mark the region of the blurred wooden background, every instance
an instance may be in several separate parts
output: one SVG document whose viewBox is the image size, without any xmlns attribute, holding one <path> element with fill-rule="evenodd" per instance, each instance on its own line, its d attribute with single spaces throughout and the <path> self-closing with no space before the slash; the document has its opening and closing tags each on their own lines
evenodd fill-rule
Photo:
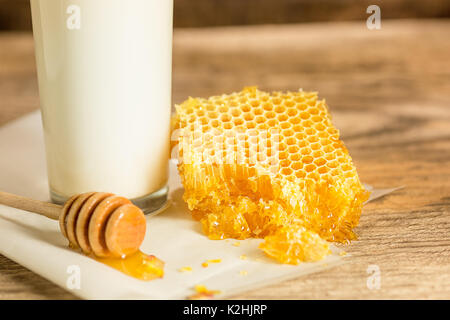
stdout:
<svg viewBox="0 0 450 320">
<path fill-rule="evenodd" d="M 271 24 L 328 21 L 357 20 L 365 19 L 367 15 L 365 11 L 369 5 L 376 4 L 380 6 L 383 18 L 450 18 L 450 0 L 391 0 L 387 1 L 375 0 L 175 0 L 174 27 L 198 27 L 255 24 Z M 29 4 L 29 0 L 0 0 L 0 30 L 31 30 L 31 22 Z"/>
</svg>

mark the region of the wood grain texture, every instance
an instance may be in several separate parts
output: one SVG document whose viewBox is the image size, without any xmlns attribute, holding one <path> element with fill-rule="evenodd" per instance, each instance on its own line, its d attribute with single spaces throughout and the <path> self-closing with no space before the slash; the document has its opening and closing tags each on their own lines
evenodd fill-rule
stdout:
<svg viewBox="0 0 450 320">
<path fill-rule="evenodd" d="M 450 18 L 450 2 L 446 0 L 393 0 L 385 1 L 363 0 L 236 0 L 174 0 L 174 27 L 179 28 L 264 24 L 279 24 L 309 22 L 363 20 L 367 18 L 366 8 L 370 5 L 375 4 L 380 6 L 383 19 L 428 18 Z M 0 0 L 0 30 L 31 30 L 31 19 L 30 0 Z"/>
<path fill-rule="evenodd" d="M 368 31 L 363 22 L 297 25 L 272 27 L 247 27 L 176 31 L 174 46 L 174 102 L 179 103 L 189 96 L 205 96 L 238 90 L 247 85 L 258 85 L 265 90 L 292 89 L 318 90 L 321 97 L 326 97 L 336 124 L 355 162 L 362 180 L 376 187 L 405 186 L 400 190 L 366 206 L 358 228 L 359 240 L 345 247 L 349 263 L 320 273 L 248 292 L 235 297 L 245 299 L 292 299 L 339 298 L 347 299 L 428 298 L 450 299 L 450 39 L 448 35 L 450 21 L 406 21 L 384 22 L 380 31 Z M 0 125 L 38 107 L 38 96 L 35 76 L 32 39 L 30 34 L 0 35 Z M 5 258 L 0 256 L 0 299 L 13 298 L 65 299 L 73 296 Z M 381 290 L 369 290 L 366 285 L 368 267 L 372 264 L 378 265 L 381 272 Z"/>
<path fill-rule="evenodd" d="M 27 211 L 33 213 L 41 215 L 54 220 L 58 220 L 62 211 L 63 207 L 59 205 L 47 202 L 40 201 L 17 195 L 9 193 L 4 192 L 0 190 L 0 204 L 14 208 Z"/>
<path fill-rule="evenodd" d="M 430 0 L 426 1 L 414 0 L 396 0 L 384 1 L 362 0 L 246 0 L 175 0 L 175 8 L 174 15 L 176 27 L 194 27 L 262 24 L 279 24 L 309 22 L 363 20 L 368 16 L 366 12 L 367 7 L 374 4 L 379 5 L 384 19 L 450 17 L 450 3 L 446 0 Z"/>
</svg>

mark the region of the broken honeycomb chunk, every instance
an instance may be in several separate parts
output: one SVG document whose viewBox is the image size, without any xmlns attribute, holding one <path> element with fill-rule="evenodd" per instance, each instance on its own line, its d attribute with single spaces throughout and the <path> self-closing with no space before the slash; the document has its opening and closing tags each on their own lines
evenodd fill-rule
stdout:
<svg viewBox="0 0 450 320">
<path fill-rule="evenodd" d="M 266 237 L 264 242 L 260 244 L 260 247 L 268 256 L 273 258 L 284 264 L 298 264 L 301 262 L 311 262 L 320 260 L 331 252 L 327 241 L 321 239 L 317 233 L 310 231 L 301 225 L 295 224 L 296 225 L 283 227 L 279 229 L 272 235 Z"/>
<path fill-rule="evenodd" d="M 193 271 L 192 267 L 188 266 L 186 266 L 181 268 L 180 267 L 179 272 L 191 272 Z"/>
<path fill-rule="evenodd" d="M 177 112 L 173 120 L 173 143 L 179 162 L 178 169 L 185 189 L 184 198 L 192 213 L 193 218 L 201 222 L 204 233 L 211 239 L 225 239 L 266 238 L 266 243 L 262 247 L 268 255 L 287 263 L 318 257 L 309 251 L 315 244 L 318 253 L 325 255 L 323 240 L 341 242 L 355 239 L 353 228 L 358 224 L 362 206 L 369 195 L 360 182 L 355 168 L 346 148 L 339 138 L 339 131 L 333 126 L 325 101 L 319 100 L 316 92 L 280 92 L 266 93 L 254 87 L 249 87 L 240 92 L 207 98 L 190 98 L 175 108 Z M 286 253 L 292 257 L 284 257 L 282 252 Z M 301 249 L 305 244 L 309 247 Z"/>
</svg>

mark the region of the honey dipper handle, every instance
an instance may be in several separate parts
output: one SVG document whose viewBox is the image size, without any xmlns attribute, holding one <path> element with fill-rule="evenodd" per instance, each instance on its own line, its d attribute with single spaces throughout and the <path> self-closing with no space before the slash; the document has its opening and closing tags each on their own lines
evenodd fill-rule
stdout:
<svg viewBox="0 0 450 320">
<path fill-rule="evenodd" d="M 46 202 L 35 200 L 28 198 L 0 191 L 0 204 L 19 209 L 39 214 L 47 217 L 54 220 L 58 220 L 62 207 L 58 205 Z"/>
</svg>

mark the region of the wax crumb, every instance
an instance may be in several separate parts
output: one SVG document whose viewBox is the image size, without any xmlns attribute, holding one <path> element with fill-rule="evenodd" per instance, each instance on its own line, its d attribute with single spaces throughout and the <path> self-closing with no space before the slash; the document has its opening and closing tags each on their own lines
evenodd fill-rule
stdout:
<svg viewBox="0 0 450 320">
<path fill-rule="evenodd" d="M 219 263 L 223 261 L 220 259 L 210 259 L 212 260 L 207 260 L 208 263 Z"/>
<path fill-rule="evenodd" d="M 245 255 L 241 255 L 240 258 L 242 260 L 246 260 L 247 258 L 247 256 Z"/>
<path fill-rule="evenodd" d="M 210 290 L 204 285 L 198 284 L 200 285 L 196 285 L 195 288 L 194 288 L 197 293 L 202 293 L 217 294 L 221 293 L 221 291 L 215 290 Z"/>
<path fill-rule="evenodd" d="M 243 276 L 249 275 L 248 274 L 248 272 L 244 270 L 242 270 L 241 272 L 240 270 L 240 275 Z"/>
<path fill-rule="evenodd" d="M 342 251 L 339 253 L 340 256 L 344 256 L 348 254 L 346 253 L 348 252 Z"/>
<path fill-rule="evenodd" d="M 215 297 L 213 296 L 221 293 L 221 291 L 215 290 L 210 290 L 203 285 L 199 284 L 194 287 L 194 289 L 196 292 L 196 294 L 194 294 L 188 297 L 189 300 L 202 300 L 211 299 Z"/>
<path fill-rule="evenodd" d="M 240 242 L 235 242 L 234 241 L 233 246 L 239 247 L 241 244 Z"/>
<path fill-rule="evenodd" d="M 192 272 L 193 268 L 192 270 L 192 267 L 188 266 L 186 266 L 181 268 L 180 267 L 179 272 Z"/>
<path fill-rule="evenodd" d="M 209 260 L 208 260 L 202 263 L 202 267 L 204 268 L 208 267 L 210 263 L 219 263 L 223 261 L 220 259 L 211 259 Z"/>
</svg>

